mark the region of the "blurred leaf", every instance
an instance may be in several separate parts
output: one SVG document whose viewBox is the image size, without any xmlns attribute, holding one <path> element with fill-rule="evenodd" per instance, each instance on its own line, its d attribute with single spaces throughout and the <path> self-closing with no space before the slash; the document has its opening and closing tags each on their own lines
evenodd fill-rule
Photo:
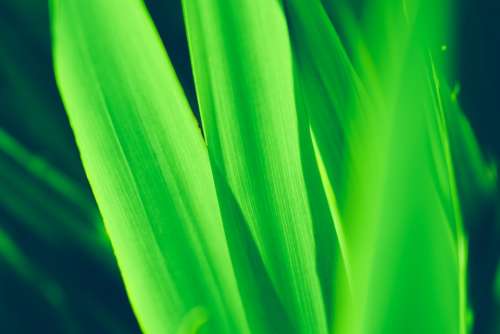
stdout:
<svg viewBox="0 0 500 334">
<path fill-rule="evenodd" d="M 31 285 L 50 307 L 52 307 L 58 314 L 60 323 L 64 326 L 66 332 L 71 333 L 78 333 L 77 324 L 69 309 L 65 294 L 59 284 L 48 277 L 27 258 L 11 238 L 4 230 L 0 228 L 0 259 L 15 271 L 19 278 L 27 282 Z"/>
<path fill-rule="evenodd" d="M 89 255 L 109 267 L 111 259 L 107 237 L 101 228 L 99 214 L 95 206 L 75 183 L 49 163 L 30 152 L 6 132 L 0 129 L 0 181 L 3 185 L 0 189 L 0 205 L 9 211 L 22 222 L 27 224 L 28 230 L 37 235 L 46 242 L 53 245 L 66 243 L 70 239 L 80 247 Z"/>
<path fill-rule="evenodd" d="M 465 331 L 466 238 L 464 234 L 447 128 L 457 124 L 446 124 L 443 102 L 437 98 L 435 69 L 426 56 L 426 44 L 421 42 L 428 36 L 428 27 L 424 27 L 426 15 L 421 10 L 424 6 L 416 1 L 402 3 L 403 7 L 381 4 L 373 5 L 379 15 L 368 26 L 369 39 L 374 41 L 371 54 L 383 53 L 383 57 L 372 60 L 367 52 L 358 60 L 369 94 L 369 98 L 355 72 L 336 32 L 329 22 L 320 2 L 305 3 L 287 0 L 294 44 L 299 66 L 297 78 L 305 92 L 303 107 L 308 112 L 313 142 L 317 147 L 317 158 L 320 171 L 324 169 L 323 182 L 331 207 L 345 265 L 351 277 L 353 306 L 341 322 L 334 325 L 336 331 L 354 333 L 448 333 Z M 370 50 L 355 30 L 350 37 L 360 39 L 350 42 L 361 50 Z M 409 328 L 404 314 L 417 314 L 420 320 Z M 461 139 L 473 147 L 475 141 L 469 136 Z M 348 296 L 343 309 L 351 307 Z M 389 21 L 380 22 L 380 17 L 390 17 Z M 337 285 L 338 290 L 346 289 L 345 285 Z M 353 26 L 350 20 L 344 27 Z"/>
<path fill-rule="evenodd" d="M 363 128 L 363 124 L 360 120 L 367 111 L 369 102 L 363 87 L 349 59 L 343 46 L 320 1 L 305 2 L 296 0 L 286 0 L 288 12 L 290 28 L 297 65 L 296 76 L 296 94 L 301 102 L 298 106 L 300 112 L 307 115 L 308 135 L 311 139 L 314 152 L 314 158 L 318 166 L 322 184 L 328 203 L 330 218 L 323 218 L 322 223 L 334 226 L 336 235 L 338 265 L 330 269 L 332 274 L 325 279 L 338 286 L 334 291 L 336 298 L 343 294 L 343 290 L 350 289 L 348 285 L 341 287 L 339 278 L 343 276 L 349 281 L 351 273 L 349 254 L 349 237 L 353 235 L 349 230 L 350 226 L 344 222 L 343 212 L 345 211 L 349 173 L 358 168 L 356 158 L 352 148 Z M 330 266 L 336 263 L 332 254 L 321 254 Z M 334 316 L 338 317 L 344 311 L 338 310 L 339 304 L 334 309 Z M 331 300 L 333 296 L 325 296 Z"/>
</svg>

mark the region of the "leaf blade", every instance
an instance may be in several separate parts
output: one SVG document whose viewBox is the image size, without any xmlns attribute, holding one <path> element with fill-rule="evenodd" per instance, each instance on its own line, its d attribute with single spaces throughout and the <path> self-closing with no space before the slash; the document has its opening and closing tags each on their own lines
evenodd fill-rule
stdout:
<svg viewBox="0 0 500 334">
<path fill-rule="evenodd" d="M 237 201 L 256 243 L 271 279 L 297 331 L 306 331 L 312 328 L 323 334 L 327 330 L 319 281 L 317 275 L 312 221 L 301 162 L 299 143 L 299 128 L 294 100 L 291 55 L 285 18 L 279 2 L 241 0 L 236 2 L 185 0 L 183 4 L 195 80 L 204 129 L 211 158 L 220 166 L 221 172 Z"/>
<path fill-rule="evenodd" d="M 145 332 L 171 332 L 202 325 L 219 332 L 246 331 L 246 322 L 229 257 L 206 148 L 179 83 L 143 3 L 137 0 L 117 1 L 55 1 L 51 3 L 56 76 L 89 180 L 105 222 L 134 309 Z M 209 322 L 201 321 L 206 313 Z M 109 26 L 110 19 L 115 27 Z"/>
</svg>

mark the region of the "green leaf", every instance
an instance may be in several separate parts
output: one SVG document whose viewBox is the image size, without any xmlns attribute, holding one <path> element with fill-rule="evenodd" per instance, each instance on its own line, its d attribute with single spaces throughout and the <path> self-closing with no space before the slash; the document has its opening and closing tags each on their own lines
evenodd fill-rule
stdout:
<svg viewBox="0 0 500 334">
<path fill-rule="evenodd" d="M 244 333 L 248 330 L 226 242 L 206 147 L 177 78 L 142 1 L 136 0 L 83 1 L 75 0 L 53 0 L 51 4 L 53 44 L 57 82 L 75 135 L 85 169 L 113 246 L 131 302 L 143 330 L 148 333 L 194 332 L 202 327 L 210 332 Z"/>
<path fill-rule="evenodd" d="M 419 4 L 413 3 L 404 11 L 398 6 L 378 6 L 378 12 L 404 23 L 401 27 L 387 21 L 381 30 L 377 25 L 369 26 L 370 40 L 381 42 L 366 47 L 363 40 L 351 41 L 358 49 L 368 51 L 357 61 L 362 63 L 356 69 L 362 71 L 362 84 L 334 28 L 330 25 L 320 1 L 307 2 L 286 0 L 298 69 L 296 79 L 303 88 L 304 96 L 301 106 L 308 114 L 318 165 L 333 216 L 344 264 L 340 270 L 348 272 L 352 294 L 347 294 L 342 309 L 350 310 L 341 316 L 334 315 L 334 331 L 353 333 L 463 333 L 465 329 L 466 239 L 464 233 L 447 127 L 445 116 L 447 112 L 438 98 L 432 62 L 427 57 L 428 28 L 424 28 L 426 15 L 421 13 Z M 406 320 L 410 313 L 420 319 L 409 328 Z M 347 289 L 345 284 L 336 284 L 337 290 Z M 387 36 L 383 33 L 387 26 L 393 28 Z M 362 38 L 356 30 L 349 37 Z M 384 55 L 372 60 L 369 54 Z M 350 20 L 344 27 L 353 28 Z"/>
<path fill-rule="evenodd" d="M 239 207 L 233 193 L 220 173 L 218 168 L 213 168 L 214 177 L 220 202 L 228 245 L 243 303 L 247 316 L 251 333 L 288 333 L 293 332 L 292 324 L 283 304 L 278 296 L 263 262 L 254 239 Z"/>
<path fill-rule="evenodd" d="M 352 275 L 363 268 L 368 264 L 361 255 L 357 261 L 353 252 L 364 244 L 359 233 L 369 234 L 373 227 L 365 221 L 371 214 L 369 206 L 362 210 L 364 202 L 373 203 L 364 194 L 375 187 L 368 176 L 363 176 L 360 170 L 370 170 L 374 164 L 371 152 L 357 153 L 363 139 L 371 134 L 369 125 L 370 113 L 374 107 L 350 61 L 343 45 L 320 2 L 316 1 L 305 2 L 293 0 L 287 0 L 286 4 L 297 67 L 295 80 L 297 87 L 298 107 L 301 113 L 306 114 L 308 119 L 309 135 L 312 142 L 315 160 L 330 213 L 328 221 L 335 229 L 333 233 L 335 248 L 331 253 L 321 254 L 330 267 L 331 275 L 324 277 L 331 280 L 333 295 L 325 295 L 326 300 L 330 300 L 331 328 L 339 328 L 339 322 L 353 313 L 355 290 L 352 280 L 363 275 Z"/>
<path fill-rule="evenodd" d="M 292 57 L 285 15 L 279 1 L 251 0 L 226 1 L 218 0 L 184 0 L 183 5 L 194 75 L 204 130 L 207 140 L 212 165 L 217 165 L 235 198 L 243 216 L 241 224 L 247 224 L 278 295 L 285 307 L 296 331 L 323 333 L 327 331 L 326 319 L 316 264 L 314 232 L 301 159 L 298 117 L 295 106 Z"/>
</svg>

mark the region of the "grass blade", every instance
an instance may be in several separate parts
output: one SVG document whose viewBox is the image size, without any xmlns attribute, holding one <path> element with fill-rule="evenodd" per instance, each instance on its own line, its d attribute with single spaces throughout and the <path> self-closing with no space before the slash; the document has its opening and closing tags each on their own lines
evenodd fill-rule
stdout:
<svg viewBox="0 0 500 334">
<path fill-rule="evenodd" d="M 272 281 L 297 331 L 302 332 L 313 330 L 318 333 L 325 333 L 327 329 L 320 285 L 317 273 L 312 221 L 302 167 L 299 143 L 299 129 L 294 97 L 292 58 L 285 15 L 279 1 L 257 1 L 241 0 L 229 2 L 218 0 L 184 0 L 183 5 L 195 81 L 202 119 L 212 163 L 218 165 L 241 210 L 245 221 L 248 225 Z"/>
<path fill-rule="evenodd" d="M 317 157 L 323 181 L 335 219 L 349 224 L 336 224 L 337 235 L 341 242 L 344 229 L 348 252 L 343 252 L 351 264 L 354 305 L 344 324 L 334 323 L 334 329 L 341 332 L 357 333 L 444 332 L 465 332 L 466 243 L 448 133 L 448 125 L 445 116 L 448 112 L 436 97 L 442 93 L 436 89 L 434 66 L 425 58 L 427 44 L 422 42 L 430 31 L 425 25 L 427 13 L 418 1 L 405 2 L 402 7 L 378 3 L 374 8 L 397 21 L 407 23 L 398 28 L 391 23 L 370 26 L 368 30 L 375 46 L 370 50 L 362 40 L 350 42 L 362 50 L 358 67 L 370 94 L 368 98 L 333 27 L 331 27 L 319 1 L 306 4 L 299 1 L 289 0 L 287 6 L 298 65 L 296 80 L 304 87 L 305 97 L 303 105 L 309 116 L 312 137 L 317 149 Z M 420 315 L 420 322 L 410 330 L 399 310 Z M 434 291 L 440 291 L 445 301 L 439 302 Z M 380 58 L 371 59 L 367 50 L 376 55 L 380 52 Z M 426 244 L 431 253 L 417 251 Z M 473 146 L 474 142 L 469 136 L 461 138 Z M 388 26 L 394 28 L 389 35 L 383 33 Z M 412 167 L 413 158 L 418 161 L 419 169 Z M 349 37 L 361 37 L 356 30 Z M 398 282 L 397 290 L 388 282 Z M 352 22 L 347 22 L 344 27 L 353 27 Z M 366 249 L 376 252 L 372 257 Z M 347 300 L 344 309 L 351 306 Z M 436 315 L 448 314 L 445 318 Z M 428 38 L 430 44 L 435 38 Z M 473 147 L 473 154 L 479 158 Z"/>
<path fill-rule="evenodd" d="M 235 280 L 222 225 L 206 147 L 175 74 L 142 1 L 137 0 L 85 1 L 65 1 L 53 0 L 51 4 L 54 53 L 57 82 L 74 131 L 85 169 L 112 243 L 132 305 L 144 331 L 150 333 L 168 333 L 196 330 L 202 327 L 212 332 L 247 332 L 246 322 Z"/>
</svg>

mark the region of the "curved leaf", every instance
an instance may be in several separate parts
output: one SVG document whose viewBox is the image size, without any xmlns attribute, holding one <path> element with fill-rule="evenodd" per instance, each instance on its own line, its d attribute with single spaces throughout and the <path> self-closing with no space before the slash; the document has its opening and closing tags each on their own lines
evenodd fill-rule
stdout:
<svg viewBox="0 0 500 334">
<path fill-rule="evenodd" d="M 203 327 L 212 332 L 247 332 L 247 325 L 235 279 L 223 229 L 206 147 L 175 74 L 152 23 L 142 2 L 138 0 L 112 0 L 106 1 L 52 0 L 52 23 L 56 77 L 76 138 L 86 172 L 110 237 L 133 307 L 144 331 L 150 333 L 170 333 L 195 330 Z"/>
</svg>

